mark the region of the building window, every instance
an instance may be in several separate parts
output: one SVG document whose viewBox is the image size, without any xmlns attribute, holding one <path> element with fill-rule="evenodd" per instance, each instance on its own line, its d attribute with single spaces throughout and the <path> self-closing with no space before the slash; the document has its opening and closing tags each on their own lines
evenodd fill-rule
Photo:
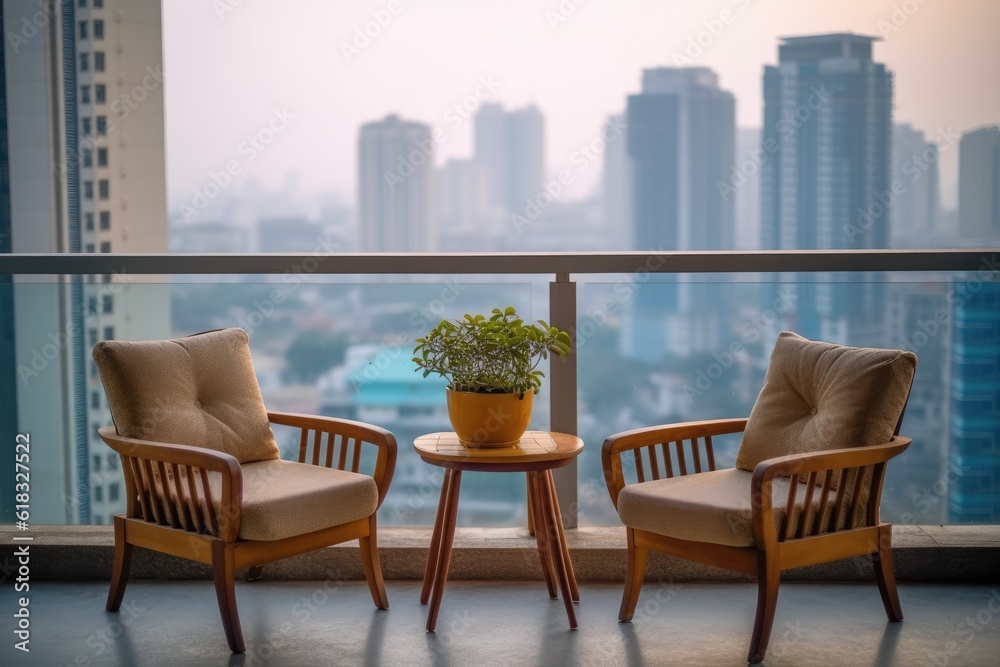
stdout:
<svg viewBox="0 0 1000 667">
<path fill-rule="evenodd" d="M 93 200 L 93 181 L 84 181 L 84 198 L 87 200 Z"/>
<path fill-rule="evenodd" d="M 87 21 L 79 21 L 79 39 L 84 40 L 88 39 L 88 29 L 87 31 L 88 26 Z"/>
<path fill-rule="evenodd" d="M 82 165 L 87 168 L 92 167 L 93 159 L 92 149 L 83 149 L 82 154 Z"/>
<path fill-rule="evenodd" d="M 90 104 L 90 85 L 82 85 L 81 88 L 81 104 Z"/>
<path fill-rule="evenodd" d="M 85 225 L 86 231 L 94 231 L 94 216 L 93 212 L 87 212 L 84 214 L 85 220 Z"/>
<path fill-rule="evenodd" d="M 119 465 L 119 459 L 116 453 L 112 452 L 112 453 L 107 454 L 107 464 L 108 470 L 114 470 L 118 469 Z M 113 421 L 110 421 L 106 426 L 113 426 Z M 116 494 L 113 499 L 118 497 Z M 113 486 L 117 486 L 115 483 Z"/>
<path fill-rule="evenodd" d="M 85 248 L 85 252 L 88 253 L 94 253 L 95 251 L 95 245 L 93 244 L 86 244 Z"/>
<path fill-rule="evenodd" d="M 111 483 L 109 486 L 109 492 L 108 497 L 109 501 L 117 501 L 119 498 L 119 487 L 118 483 Z"/>
<path fill-rule="evenodd" d="M 96 51 L 98 52 L 94 52 L 94 72 L 105 72 L 105 56 L 104 52 Z"/>
<path fill-rule="evenodd" d="M 86 0 L 78 0 L 78 7 L 81 8 L 86 8 L 87 5 Z"/>
<path fill-rule="evenodd" d="M 93 5 L 94 8 L 103 8 L 103 0 L 94 0 Z"/>
<path fill-rule="evenodd" d="M 98 514 L 95 514 L 94 519 L 94 524 L 92 525 L 103 525 L 103 519 L 102 515 Z"/>
<path fill-rule="evenodd" d="M 102 314 L 109 314 L 113 313 L 113 299 L 112 295 L 102 295 Z"/>
<path fill-rule="evenodd" d="M 114 340 L 114 326 L 108 326 L 104 328 L 104 340 Z"/>
<path fill-rule="evenodd" d="M 88 336 L 89 346 L 92 347 L 96 346 L 97 342 L 98 342 L 97 337 L 97 329 L 93 328 L 88 330 Z"/>
<path fill-rule="evenodd" d="M 95 96 L 95 103 L 100 104 L 104 104 L 106 101 L 106 86 L 103 84 L 95 84 L 94 88 Z"/>
<path fill-rule="evenodd" d="M 88 297 L 88 314 L 97 314 L 97 297 Z"/>
<path fill-rule="evenodd" d="M 110 229 L 110 211 L 101 211 L 99 214 L 99 221 L 100 229 L 105 231 Z"/>
<path fill-rule="evenodd" d="M 105 136 L 107 133 L 107 120 L 106 116 L 96 116 L 96 131 L 99 136 Z"/>
<path fill-rule="evenodd" d="M 94 471 L 101 471 L 102 463 L 102 456 L 94 454 L 93 457 L 93 467 Z"/>
<path fill-rule="evenodd" d="M 89 363 L 90 371 L 90 377 L 93 379 L 97 379 L 99 375 L 98 369 L 95 363 Z"/>
<path fill-rule="evenodd" d="M 97 392 L 92 392 L 91 401 L 91 408 L 95 410 L 100 409 L 100 394 Z"/>
<path fill-rule="evenodd" d="M 80 71 L 84 72 L 89 71 L 89 53 L 80 53 Z"/>
<path fill-rule="evenodd" d="M 93 22 L 93 38 L 96 40 L 104 40 L 104 24 L 103 20 L 95 19 Z"/>
<path fill-rule="evenodd" d="M 83 136 L 89 136 L 92 131 L 92 119 L 89 117 L 83 117 L 81 123 L 82 121 L 82 127 L 81 131 Z"/>
<path fill-rule="evenodd" d="M 98 167 L 108 167 L 108 149 L 105 147 L 99 147 L 97 154 L 97 163 Z"/>
<path fill-rule="evenodd" d="M 107 254 L 111 253 L 111 242 L 102 242 L 100 245 L 100 252 Z"/>
<path fill-rule="evenodd" d="M 106 179 L 101 179 L 99 182 L 99 198 L 102 200 L 107 200 L 109 197 L 109 181 Z"/>
</svg>

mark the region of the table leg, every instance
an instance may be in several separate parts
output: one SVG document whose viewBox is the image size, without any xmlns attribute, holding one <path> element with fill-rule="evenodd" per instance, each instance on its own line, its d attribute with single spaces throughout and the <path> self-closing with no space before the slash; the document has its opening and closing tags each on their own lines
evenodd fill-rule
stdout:
<svg viewBox="0 0 1000 667">
<path fill-rule="evenodd" d="M 447 472 L 442 484 L 438 508 L 431 538 L 428 555 L 420 598 L 421 605 L 427 603 L 433 585 L 437 567 L 437 561 L 440 550 L 441 535 L 445 509 L 447 504 L 448 480 Z"/>
<path fill-rule="evenodd" d="M 529 484 L 526 490 L 527 500 L 527 524 L 529 536 L 535 536 L 535 529 L 534 512 L 531 488 Z M 532 473 L 526 473 L 529 477 Z"/>
<path fill-rule="evenodd" d="M 539 500 L 540 486 L 537 472 L 527 472 L 529 508 L 534 516 L 535 535 L 543 576 L 550 598 L 557 599 L 557 594 L 552 572 L 553 568 L 550 552 L 551 544 L 551 536 L 541 528 L 546 524 L 539 514 L 543 505 Z"/>
<path fill-rule="evenodd" d="M 550 549 L 555 565 L 555 574 L 557 575 L 564 604 L 571 629 L 576 629 L 578 626 L 567 567 L 568 559 L 564 557 L 563 551 L 558 545 L 554 545 Z M 546 519 L 545 533 L 557 538 L 558 534 L 557 522 L 561 521 L 557 508 L 557 502 L 552 491 L 553 487 L 545 481 L 545 476 L 551 476 L 551 472 L 547 470 L 541 472 L 542 479 L 540 480 L 542 513 Z"/>
<path fill-rule="evenodd" d="M 461 470 L 448 469 L 445 482 L 447 490 L 446 499 L 446 506 L 443 517 L 440 545 L 440 550 L 438 554 L 436 571 L 430 603 L 426 628 L 428 632 L 435 632 L 442 597 L 447 579 L 454 537 L 461 478 Z"/>
<path fill-rule="evenodd" d="M 556 523 L 559 546 L 562 552 L 568 575 L 572 594 L 572 599 L 577 602 L 580 600 L 579 591 L 573 566 L 570 557 L 566 541 L 564 527 L 553 477 L 551 469 L 542 473 L 547 481 L 550 493 L 552 497 L 557 519 Z"/>
</svg>

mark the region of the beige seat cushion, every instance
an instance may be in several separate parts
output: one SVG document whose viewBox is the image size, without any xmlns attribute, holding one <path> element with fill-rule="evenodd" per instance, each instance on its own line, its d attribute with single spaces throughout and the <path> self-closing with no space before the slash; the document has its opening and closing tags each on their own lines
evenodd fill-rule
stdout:
<svg viewBox="0 0 1000 667">
<path fill-rule="evenodd" d="M 177 339 L 139 342 L 107 341 L 98 343 L 93 352 L 108 399 L 108 403 L 118 433 L 126 437 L 207 448 L 231 454 L 241 463 L 278 459 L 279 451 L 270 426 L 253 367 L 246 332 L 241 329 L 231 328 Z"/>
<path fill-rule="evenodd" d="M 853 348 L 809 340 L 790 332 L 781 332 L 771 355 L 763 387 L 749 417 L 735 461 L 736 468 L 751 472 L 759 462 L 772 458 L 793 454 L 887 443 L 892 436 L 907 399 L 917 360 L 913 352 L 868 348 Z"/>
<path fill-rule="evenodd" d="M 283 460 L 268 460 L 241 465 L 243 476 L 243 508 L 238 539 L 270 541 L 307 533 L 339 525 L 370 516 L 377 508 L 378 490 L 374 479 L 362 474 Z M 221 517 L 221 477 L 213 472 L 209 477 L 216 514 Z"/>
<path fill-rule="evenodd" d="M 755 546 L 752 521 L 751 488 L 752 472 L 736 469 L 726 469 L 628 485 L 621 492 L 618 499 L 618 512 L 623 523 L 632 528 L 680 539 L 739 547 Z M 789 479 L 775 479 L 771 485 L 776 527 L 780 537 L 783 526 Z M 806 493 L 806 485 L 798 485 L 796 496 L 799 502 L 792 520 L 791 531 L 797 530 Z M 828 526 L 835 502 L 831 493 L 822 519 Z M 819 493 L 815 491 L 810 519 L 814 522 L 819 503 Z M 846 509 L 837 519 L 834 528 L 842 528 L 846 523 Z"/>
</svg>

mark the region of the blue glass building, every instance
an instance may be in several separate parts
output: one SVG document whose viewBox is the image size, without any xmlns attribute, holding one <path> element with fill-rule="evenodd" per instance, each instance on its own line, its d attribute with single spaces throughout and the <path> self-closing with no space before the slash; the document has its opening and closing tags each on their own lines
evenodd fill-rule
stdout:
<svg viewBox="0 0 1000 667">
<path fill-rule="evenodd" d="M 949 503 L 949 520 L 958 523 L 994 523 L 1000 520 L 1000 282 L 980 280 L 979 276 L 974 276 L 955 285 L 951 297 L 953 315 L 950 396 Z"/>
</svg>

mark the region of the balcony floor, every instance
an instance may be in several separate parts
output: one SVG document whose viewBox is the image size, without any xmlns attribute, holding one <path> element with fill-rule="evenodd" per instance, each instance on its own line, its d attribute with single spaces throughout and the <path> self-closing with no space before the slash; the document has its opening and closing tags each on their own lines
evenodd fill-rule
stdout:
<svg viewBox="0 0 1000 667">
<path fill-rule="evenodd" d="M 426 608 L 418 603 L 419 582 L 391 582 L 388 586 L 391 610 L 376 611 L 364 582 L 269 582 L 237 583 L 237 593 L 247 647 L 246 656 L 232 656 L 227 649 L 211 581 L 137 581 L 130 583 L 119 615 L 103 611 L 107 582 L 31 582 L 31 655 L 12 648 L 13 592 L 5 593 L 0 664 L 67 665 L 384 665 L 457 665 L 480 664 L 527 665 L 744 665 L 755 606 L 755 585 L 711 583 L 645 584 L 633 624 L 619 624 L 616 619 L 621 590 L 618 584 L 582 584 L 578 631 L 569 632 L 562 602 L 548 599 L 541 582 L 451 582 L 446 590 L 436 635 L 424 632 Z M 903 584 L 900 593 L 906 621 L 888 624 L 875 585 L 789 583 L 782 586 L 767 665 L 995 665 L 1000 654 L 1000 587 L 985 585 Z"/>
</svg>

